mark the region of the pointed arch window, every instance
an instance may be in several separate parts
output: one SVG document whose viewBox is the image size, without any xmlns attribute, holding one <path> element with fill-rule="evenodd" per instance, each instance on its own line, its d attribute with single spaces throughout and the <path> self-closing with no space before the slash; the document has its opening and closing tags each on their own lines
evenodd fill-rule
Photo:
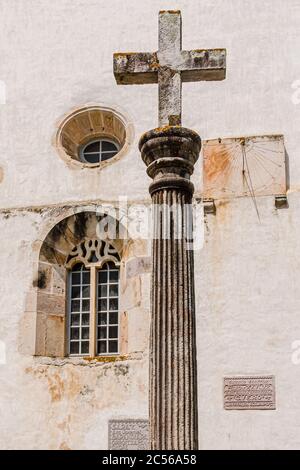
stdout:
<svg viewBox="0 0 300 470">
<path fill-rule="evenodd" d="M 116 250 L 108 243 L 97 240 L 86 240 L 73 249 L 68 258 L 69 273 L 68 318 L 68 352 L 70 356 L 90 356 L 119 354 L 119 256 Z"/>
</svg>

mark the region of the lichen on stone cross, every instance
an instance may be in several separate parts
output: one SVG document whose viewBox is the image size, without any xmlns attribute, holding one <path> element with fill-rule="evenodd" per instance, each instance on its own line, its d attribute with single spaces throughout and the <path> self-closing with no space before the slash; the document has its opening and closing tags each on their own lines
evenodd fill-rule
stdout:
<svg viewBox="0 0 300 470">
<path fill-rule="evenodd" d="M 159 11 L 159 52 L 131 53 L 114 53 L 114 74 L 118 84 L 143 84 L 158 83 L 159 93 L 159 126 L 172 125 L 181 125 L 181 111 L 182 105 L 181 90 L 182 82 L 214 80 L 224 80 L 226 73 L 226 49 L 199 49 L 188 51 L 182 50 L 182 28 L 180 11 Z"/>
</svg>

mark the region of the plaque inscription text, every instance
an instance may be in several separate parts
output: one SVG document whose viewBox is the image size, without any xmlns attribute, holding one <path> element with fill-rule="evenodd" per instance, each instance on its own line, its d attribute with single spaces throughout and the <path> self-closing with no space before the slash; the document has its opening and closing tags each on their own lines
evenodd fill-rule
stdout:
<svg viewBox="0 0 300 470">
<path fill-rule="evenodd" d="M 114 420 L 109 420 L 109 450 L 149 450 L 149 423 L 147 420 L 137 419 L 118 419 Z"/>
<path fill-rule="evenodd" d="M 237 376 L 233 377 L 224 377 L 224 408 L 227 410 L 261 410 L 259 409 L 268 410 L 272 410 L 276 409 L 275 396 L 275 380 L 274 376 Z"/>
</svg>

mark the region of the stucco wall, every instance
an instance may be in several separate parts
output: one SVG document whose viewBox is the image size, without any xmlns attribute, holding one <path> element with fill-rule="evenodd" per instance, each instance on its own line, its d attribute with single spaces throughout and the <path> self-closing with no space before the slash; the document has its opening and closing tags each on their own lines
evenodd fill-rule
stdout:
<svg viewBox="0 0 300 470">
<path fill-rule="evenodd" d="M 300 78 L 299 46 L 300 6 L 299 1 L 219 0 L 204 1 L 116 0 L 65 0 L 37 1 L 0 0 L 2 23 L 0 30 L 0 79 L 6 83 L 6 104 L 0 105 L 0 232 L 1 236 L 0 291 L 1 304 L 0 339 L 6 345 L 6 364 L 0 364 L 0 448 L 107 448 L 107 420 L 116 417 L 147 417 L 149 302 L 149 272 L 140 276 L 141 303 L 133 310 L 128 336 L 132 355 L 128 360 L 109 364 L 78 364 L 68 361 L 34 357 L 34 296 L 30 296 L 38 256 L 37 243 L 70 207 L 91 202 L 117 201 L 119 196 L 127 196 L 130 201 L 149 201 L 147 176 L 137 148 L 138 136 L 157 125 L 157 85 L 117 87 L 112 72 L 112 53 L 118 51 L 155 51 L 157 47 L 157 16 L 160 9 L 181 9 L 183 18 L 183 49 L 227 47 L 227 79 L 222 82 L 191 83 L 183 85 L 183 124 L 197 131 L 203 139 L 245 135 L 284 134 L 290 174 L 289 209 L 275 210 L 273 197 L 257 197 L 259 220 L 250 197 L 217 203 L 216 215 L 207 215 L 204 224 L 205 244 L 195 255 L 198 347 L 199 426 L 201 448 L 300 448 L 300 366 L 292 363 L 292 342 L 300 338 L 298 282 L 299 271 L 300 168 L 298 154 L 298 132 L 300 125 L 300 104 L 296 105 L 292 84 Z M 59 156 L 54 144 L 57 127 L 66 113 L 89 103 L 101 104 L 121 110 L 134 127 L 134 142 L 120 160 L 100 170 L 71 167 Z M 248 374 L 275 374 L 277 411 L 223 411 L 222 376 Z M 193 177 L 198 197 L 201 193 L 201 164 L 199 160 Z M 142 254 L 149 255 L 149 244 Z"/>
</svg>

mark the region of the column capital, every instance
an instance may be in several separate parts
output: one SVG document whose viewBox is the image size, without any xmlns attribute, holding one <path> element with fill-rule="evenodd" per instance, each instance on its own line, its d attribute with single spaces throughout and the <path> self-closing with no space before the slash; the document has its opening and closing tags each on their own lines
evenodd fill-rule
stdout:
<svg viewBox="0 0 300 470">
<path fill-rule="evenodd" d="M 166 126 L 151 130 L 142 135 L 139 144 L 142 158 L 147 167 L 147 173 L 153 180 L 149 190 L 151 195 L 155 192 L 162 189 L 176 189 L 186 191 L 192 195 L 194 190 L 193 185 L 189 179 L 194 169 L 194 165 L 198 158 L 201 148 L 201 140 L 199 136 L 195 131 L 179 126 Z"/>
</svg>

